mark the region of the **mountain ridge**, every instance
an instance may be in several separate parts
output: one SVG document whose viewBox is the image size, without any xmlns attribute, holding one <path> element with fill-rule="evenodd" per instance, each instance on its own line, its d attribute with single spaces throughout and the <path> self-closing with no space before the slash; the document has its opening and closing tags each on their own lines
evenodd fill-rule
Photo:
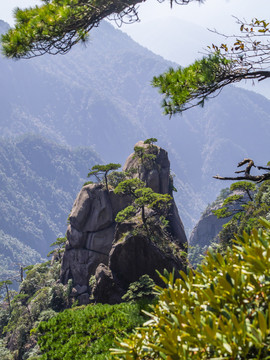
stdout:
<svg viewBox="0 0 270 360">
<path fill-rule="evenodd" d="M 93 30 L 87 49 L 79 45 L 65 56 L 46 56 L 26 61 L 14 62 L 0 58 L 1 102 L 1 120 L 0 127 L 2 136 L 7 137 L 33 131 L 60 143 L 72 146 L 92 146 L 106 162 L 123 162 L 129 153 L 131 145 L 142 139 L 157 137 L 159 144 L 169 152 L 173 171 L 177 174 L 175 184 L 179 190 L 175 197 L 186 228 L 189 232 L 208 202 L 213 201 L 224 184 L 211 178 L 217 173 L 226 175 L 234 172 L 235 164 L 247 156 L 262 164 L 267 162 L 268 141 L 270 130 L 270 101 L 260 95 L 232 87 L 227 88 L 216 98 L 206 103 L 204 108 L 193 109 L 179 117 L 168 119 L 163 116 L 160 106 L 161 99 L 156 90 L 150 87 L 152 76 L 157 75 L 174 65 L 137 44 L 127 35 L 113 28 L 109 23 L 103 22 L 99 28 Z"/>
</svg>

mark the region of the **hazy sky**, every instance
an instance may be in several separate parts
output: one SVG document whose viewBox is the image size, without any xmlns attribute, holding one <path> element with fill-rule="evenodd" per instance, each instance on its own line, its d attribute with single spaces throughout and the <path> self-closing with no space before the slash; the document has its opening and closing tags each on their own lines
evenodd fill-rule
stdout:
<svg viewBox="0 0 270 360">
<path fill-rule="evenodd" d="M 270 14 L 270 0 L 206 0 L 204 4 L 200 5 L 195 2 L 185 6 L 175 5 L 170 10 L 169 0 L 165 0 L 163 4 L 159 4 L 157 0 L 148 0 L 140 5 L 140 13 L 142 21 L 151 21 L 151 20 L 166 16 L 174 16 L 205 26 L 219 26 L 227 24 L 230 26 L 231 21 L 231 15 L 235 15 L 239 17 L 245 17 L 248 19 L 252 17 L 257 17 L 262 18 Z M 12 15 L 12 11 L 15 7 L 19 7 L 23 8 L 29 6 L 40 4 L 40 0 L 1 0 L 0 5 L 0 18 L 13 25 Z"/>
<path fill-rule="evenodd" d="M 200 4 L 193 2 L 187 5 L 174 5 L 171 10 L 169 0 L 159 3 L 158 0 L 148 0 L 140 4 L 139 11 L 141 22 L 122 26 L 120 29 L 126 32 L 138 42 L 160 55 L 170 60 L 175 61 L 182 65 L 186 66 L 185 62 L 176 59 L 173 55 L 165 51 L 165 46 L 173 40 L 176 47 L 185 49 L 186 61 L 193 59 L 195 48 L 200 50 L 200 46 L 194 40 L 201 41 L 199 35 L 203 36 L 204 30 L 202 29 L 201 34 L 194 33 L 191 23 L 202 26 L 205 29 L 210 28 L 229 34 L 236 32 L 239 27 L 235 22 L 232 16 L 248 20 L 256 17 L 260 19 L 269 20 L 270 16 L 270 0 L 205 0 L 205 4 Z M 13 26 L 13 9 L 17 7 L 23 8 L 36 5 L 41 4 L 41 0 L 0 0 L 0 18 Z M 269 81 L 265 81 L 251 89 L 262 93 L 270 98 L 270 90 Z M 170 26 L 165 25 L 175 23 L 175 19 L 179 19 L 182 25 L 180 32 L 176 30 L 172 31 Z M 160 33 L 168 39 L 165 43 L 159 40 Z M 188 41 L 191 48 L 194 42 L 194 48 L 192 52 L 188 47 L 184 41 Z M 153 31 L 153 27 L 158 27 L 157 31 Z M 193 40 L 190 36 L 195 36 Z M 156 21 L 162 18 L 162 21 Z M 147 34 L 147 29 L 150 29 Z"/>
</svg>

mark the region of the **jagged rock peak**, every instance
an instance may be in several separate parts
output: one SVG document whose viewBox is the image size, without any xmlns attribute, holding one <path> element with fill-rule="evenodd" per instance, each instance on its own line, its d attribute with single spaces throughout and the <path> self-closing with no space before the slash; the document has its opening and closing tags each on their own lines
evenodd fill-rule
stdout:
<svg viewBox="0 0 270 360">
<path fill-rule="evenodd" d="M 152 229 L 158 238 L 162 238 L 163 248 L 152 241 L 142 228 L 142 224 L 135 218 L 130 222 L 116 224 L 115 220 L 116 214 L 131 204 L 131 198 L 126 195 L 115 194 L 111 185 L 108 189 L 101 183 L 84 185 L 74 203 L 69 219 L 69 223 L 67 231 L 67 242 L 62 262 L 60 281 L 65 284 L 71 279 L 73 283 L 72 295 L 78 299 L 80 304 L 88 303 L 90 293 L 94 294 L 95 301 L 111 303 L 120 302 L 122 296 L 131 282 L 138 280 L 140 276 L 146 273 L 158 282 L 155 270 L 163 271 L 166 267 L 170 272 L 174 269 L 179 270 L 184 268 L 180 257 L 174 256 L 173 252 L 168 250 L 172 242 L 175 249 L 179 249 L 179 253 L 187 243 L 183 225 L 179 216 L 177 208 L 173 199 L 167 219 L 169 224 L 166 232 L 157 225 Z M 135 145 L 134 152 L 128 158 L 122 170 L 129 171 L 129 176 L 140 178 L 155 192 L 163 194 L 172 194 L 172 180 L 170 176 L 170 164 L 167 153 L 164 149 L 152 144 L 145 144 L 141 141 Z M 94 289 L 89 288 L 89 280 L 91 276 L 96 276 L 96 285 Z"/>
<path fill-rule="evenodd" d="M 152 188 L 152 190 L 158 193 L 165 194 L 172 194 L 172 187 L 170 186 L 172 181 L 170 178 L 170 164 L 167 151 L 155 145 L 144 144 L 143 140 L 136 143 L 134 148 L 135 150 L 141 148 L 143 149 L 141 157 L 140 154 L 136 155 L 136 151 L 129 156 L 124 164 L 123 169 L 125 171 L 132 169 L 136 169 L 137 170 L 133 177 L 138 177 L 146 183 L 146 186 Z M 139 154 L 139 150 L 137 151 Z"/>
</svg>

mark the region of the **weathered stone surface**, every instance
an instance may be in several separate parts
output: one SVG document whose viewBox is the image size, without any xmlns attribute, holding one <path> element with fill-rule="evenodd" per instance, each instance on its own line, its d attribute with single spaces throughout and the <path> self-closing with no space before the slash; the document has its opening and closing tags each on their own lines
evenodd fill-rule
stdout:
<svg viewBox="0 0 270 360">
<path fill-rule="evenodd" d="M 109 194 L 110 204 L 111 202 L 112 214 L 113 220 L 114 220 L 119 211 L 123 210 L 125 208 L 130 204 L 131 200 L 132 199 L 128 196 L 127 195 L 115 194 L 113 190 L 110 190 Z"/>
<path fill-rule="evenodd" d="M 79 304 L 81 305 L 85 305 L 89 304 L 89 294 L 87 293 L 85 293 L 81 295 L 78 297 Z"/>
<path fill-rule="evenodd" d="M 97 267 L 101 262 L 108 263 L 108 256 L 104 254 L 97 253 L 93 251 L 85 249 L 72 249 L 65 252 L 62 263 L 60 279 L 62 283 L 66 284 L 70 278 L 71 280 L 72 278 L 74 287 L 78 286 L 88 286 L 89 280 L 91 275 L 94 275 Z"/>
<path fill-rule="evenodd" d="M 111 270 L 105 264 L 100 264 L 97 269 L 95 274 L 96 280 L 96 284 L 94 288 L 92 293 L 94 297 L 96 302 L 111 304 L 116 304 L 121 302 L 121 299 L 125 292 L 117 283 L 114 279 Z"/>
<path fill-rule="evenodd" d="M 86 249 L 91 250 L 94 252 L 106 255 L 108 256 L 111 249 L 115 231 L 115 223 L 108 228 L 100 231 L 88 233 L 88 234 L 85 245 Z"/>
<path fill-rule="evenodd" d="M 178 212 L 178 210 L 174 201 L 172 203 L 171 209 L 168 216 L 169 224 L 169 230 L 174 239 L 177 244 L 182 246 L 184 249 L 187 245 L 187 240 L 184 228 L 184 226 Z"/>
<path fill-rule="evenodd" d="M 229 220 L 222 218 L 218 219 L 212 212 L 209 208 L 202 216 L 199 221 L 194 228 L 190 236 L 189 241 L 189 245 L 192 246 L 199 245 L 200 247 L 209 246 L 211 242 L 217 237 L 219 233 L 222 229 L 222 226 Z"/>
<path fill-rule="evenodd" d="M 166 255 L 149 240 L 141 236 L 127 238 L 126 234 L 131 232 L 141 224 L 125 223 L 117 225 L 117 232 L 115 220 L 117 213 L 129 205 L 131 201 L 130 197 L 116 194 L 111 190 L 107 191 L 106 187 L 101 184 L 91 184 L 83 187 L 75 200 L 70 216 L 70 224 L 67 230 L 67 242 L 61 268 L 61 282 L 66 284 L 69 279 L 73 280 L 73 291 L 72 295 L 78 298 L 80 305 L 89 302 L 89 278 L 96 273 L 97 284 L 94 290 L 95 301 L 114 303 L 120 302 L 124 290 L 126 290 L 130 282 L 137 281 L 142 274 L 149 274 L 156 282 L 160 282 L 154 269 L 161 271 L 166 267 L 170 272 L 174 268 L 178 269 L 182 266 L 180 261 Z M 156 192 L 164 194 L 171 193 L 170 184 L 170 164 L 167 151 L 155 146 L 150 150 L 155 152 L 156 158 L 152 161 L 142 164 L 138 158 L 134 159 L 132 153 L 128 159 L 123 169 L 128 170 L 134 167 L 139 172 L 133 176 L 138 177 Z M 187 242 L 183 226 L 174 201 L 169 216 L 171 240 L 181 246 Z M 139 142 L 135 145 L 148 148 L 143 142 Z M 146 217 L 151 213 L 145 208 Z M 116 242 L 121 238 L 121 243 Z"/>
<path fill-rule="evenodd" d="M 138 177 L 142 180 L 146 182 L 146 186 L 150 187 L 156 192 L 163 194 L 170 193 L 169 186 L 170 167 L 170 163 L 168 157 L 168 153 L 163 149 L 155 145 L 156 153 L 156 158 L 154 162 L 150 168 L 143 166 L 137 158 L 134 158 L 134 153 L 130 155 L 123 166 L 123 170 L 126 171 L 134 168 L 138 170 L 137 175 L 135 172 L 134 177 Z M 142 147 L 148 150 L 148 145 L 144 144 L 144 141 L 140 141 L 135 144 L 135 147 Z"/>
<path fill-rule="evenodd" d="M 134 177 L 138 177 L 142 180 L 146 182 L 146 186 L 152 188 L 155 192 L 163 194 L 168 194 L 172 195 L 172 192 L 170 188 L 170 163 L 168 157 L 168 153 L 163 149 L 155 145 L 155 149 L 156 158 L 154 163 L 150 169 L 149 169 L 141 164 L 139 159 L 134 157 L 134 153 L 129 156 L 123 168 L 124 172 L 133 168 L 138 169 L 138 173 L 134 173 Z M 169 229 L 176 242 L 184 247 L 188 246 L 187 245 L 187 240 L 183 224 L 179 216 L 178 211 L 174 199 L 173 199 L 171 208 L 169 212 L 168 218 L 170 225 Z M 147 148 L 149 147 L 143 141 L 139 141 L 135 146 Z"/>
<path fill-rule="evenodd" d="M 84 285 L 83 286 L 77 285 L 75 288 L 76 291 L 78 295 L 80 295 L 84 293 L 88 292 L 88 286 Z"/>
<path fill-rule="evenodd" d="M 70 223 L 73 227 L 79 231 L 84 232 L 93 232 L 104 229 L 110 226 L 113 221 L 113 216 L 110 202 L 108 194 L 106 189 L 102 185 L 98 184 L 90 184 L 82 188 L 74 203 L 70 216 Z"/>
<path fill-rule="evenodd" d="M 218 200 L 220 201 L 216 201 L 205 210 L 192 232 L 189 239 L 189 245 L 192 246 L 199 245 L 200 247 L 209 246 L 212 241 L 219 242 L 219 237 L 218 235 L 222 229 L 223 225 L 227 223 L 231 218 L 231 216 L 226 218 L 217 218 L 213 213 L 213 211 L 222 208 L 223 204 L 223 200 Z M 243 201 L 248 202 L 249 200 L 248 195 L 239 190 L 232 191 L 228 196 L 235 195 L 243 195 Z M 235 210 L 242 208 L 241 205 L 233 203 L 228 207 Z"/>
<path fill-rule="evenodd" d="M 67 232 L 66 236 L 70 246 L 72 247 L 70 248 L 83 248 L 85 245 L 86 240 L 87 236 L 87 233 L 78 231 L 73 227 L 70 225 L 68 225 Z"/>
<path fill-rule="evenodd" d="M 156 270 L 162 273 L 166 268 L 168 271 L 185 269 L 181 261 L 171 256 L 168 256 L 163 252 L 146 237 L 138 235 L 127 235 L 124 240 L 113 245 L 109 258 L 109 267 L 114 277 L 118 279 L 122 287 L 127 289 L 129 284 L 139 279 L 142 275 L 147 274 L 158 284 L 162 285 L 162 282 L 156 272 Z"/>
<path fill-rule="evenodd" d="M 113 243 L 117 243 L 123 236 L 124 235 L 131 232 L 136 226 L 136 223 L 134 222 L 125 222 L 121 223 L 118 223 L 115 230 L 115 234 Z"/>
</svg>

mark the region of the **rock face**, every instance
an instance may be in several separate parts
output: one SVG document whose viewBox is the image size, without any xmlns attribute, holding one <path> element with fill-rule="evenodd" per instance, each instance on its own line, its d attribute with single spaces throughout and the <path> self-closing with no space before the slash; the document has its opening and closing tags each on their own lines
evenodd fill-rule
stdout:
<svg viewBox="0 0 270 360">
<path fill-rule="evenodd" d="M 139 225 L 135 223 L 124 223 L 116 226 L 114 219 L 119 211 L 130 205 L 130 198 L 126 196 L 116 195 L 110 188 L 109 192 L 103 184 L 91 184 L 83 187 L 75 200 L 69 219 L 70 223 L 67 230 L 67 242 L 62 263 L 60 281 L 65 284 L 72 278 L 73 284 L 72 295 L 78 299 L 80 304 L 87 304 L 91 292 L 97 302 L 115 303 L 120 302 L 130 283 L 138 280 L 140 276 L 147 274 L 158 283 L 159 279 L 155 270 L 162 272 L 165 268 L 170 271 L 183 268 L 182 262 L 177 258 L 162 251 L 145 236 L 141 235 L 131 235 L 132 231 Z M 142 161 L 131 154 L 123 167 L 124 171 L 134 169 L 133 176 L 138 177 L 156 192 L 172 194 L 172 183 L 170 176 L 170 165 L 166 151 L 154 145 L 150 148 L 154 149 L 155 157 L 149 162 Z M 187 241 L 183 225 L 173 200 L 168 220 L 169 224 L 168 235 L 171 241 L 181 249 L 186 245 Z M 96 284 L 94 289 L 90 289 L 89 280 L 94 274 L 96 278 Z M 135 146 L 143 147 L 148 150 L 149 146 L 139 142 Z"/>
<path fill-rule="evenodd" d="M 96 268 L 100 263 L 107 264 L 110 250 L 111 250 L 115 231 L 115 224 L 114 220 L 117 213 L 129 204 L 129 198 L 114 194 L 112 190 L 108 193 L 104 186 L 100 184 L 91 184 L 83 187 L 75 201 L 69 219 L 70 223 L 67 229 L 67 243 L 62 263 L 61 276 L 60 280 L 65 284 L 72 278 L 74 285 L 87 286 L 87 292 L 89 291 L 88 286 L 90 276 L 95 274 Z"/>
<path fill-rule="evenodd" d="M 216 210 L 222 206 L 217 206 L 215 207 L 209 207 L 202 215 L 192 232 L 189 239 L 189 246 L 193 246 L 198 245 L 201 247 L 207 246 L 208 247 L 213 240 L 217 239 L 219 233 L 222 229 L 223 225 L 228 222 L 229 218 L 217 218 L 212 212 L 212 210 Z"/>
<path fill-rule="evenodd" d="M 202 215 L 192 232 L 189 239 L 189 246 L 193 246 L 198 245 L 201 247 L 209 246 L 212 241 L 219 241 L 218 235 L 222 229 L 223 225 L 227 223 L 231 218 L 231 216 L 226 218 L 217 218 L 217 216 L 213 214 L 213 210 L 217 210 L 223 207 L 223 202 L 225 199 L 221 200 L 216 200 L 213 204 L 209 205 Z M 238 195 L 243 195 L 243 201 L 248 202 L 249 200 L 248 195 L 238 190 L 236 190 L 227 194 L 227 196 Z M 234 209 L 240 209 L 241 205 L 233 203 L 229 208 Z"/>
<path fill-rule="evenodd" d="M 134 158 L 134 153 L 131 154 L 127 159 L 123 169 L 125 171 L 132 169 L 136 169 L 138 171 L 133 176 L 139 178 L 146 183 L 146 186 L 152 188 L 156 192 L 162 194 L 170 194 L 172 197 L 173 182 L 170 176 L 170 164 L 167 151 L 157 146 L 153 146 L 154 151 L 153 152 L 156 157 L 153 162 L 144 164 L 144 163 L 138 160 L 138 158 Z M 179 214 L 175 203 L 173 199 L 171 210 L 168 217 L 169 223 L 170 231 L 175 240 L 184 247 L 187 243 L 187 239 L 185 234 L 184 227 L 179 215 Z M 145 145 L 143 141 L 140 141 L 135 144 L 135 147 L 143 147 L 147 152 L 149 145 Z"/>
<path fill-rule="evenodd" d="M 123 170 L 126 171 L 132 169 L 136 169 L 137 171 L 134 175 L 134 177 L 138 177 L 145 182 L 147 187 L 150 187 L 154 191 L 162 194 L 171 193 L 170 184 L 170 163 L 168 157 L 168 153 L 163 149 L 157 146 L 153 146 L 153 152 L 156 157 L 152 162 L 143 161 L 139 161 L 138 158 L 134 157 L 134 153 L 131 154 L 126 161 L 125 165 L 123 166 Z M 139 141 L 139 142 L 135 144 L 135 148 L 138 147 L 144 148 L 146 151 L 149 149 L 149 145 L 143 143 L 143 141 Z"/>
</svg>

